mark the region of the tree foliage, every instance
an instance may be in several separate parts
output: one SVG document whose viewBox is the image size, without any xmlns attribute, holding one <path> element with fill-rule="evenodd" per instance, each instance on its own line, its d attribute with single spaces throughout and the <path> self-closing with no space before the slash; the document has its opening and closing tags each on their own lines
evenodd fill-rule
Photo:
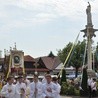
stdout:
<svg viewBox="0 0 98 98">
<path fill-rule="evenodd" d="M 78 68 L 82 66 L 83 64 L 83 60 L 85 48 L 86 42 L 84 39 L 82 42 L 78 41 L 79 42 L 75 45 L 73 50 L 66 65 L 64 66 L 68 65 L 66 66 L 72 66 L 76 68 L 76 78 L 77 76 Z M 65 47 L 61 50 L 58 51 L 58 55 L 61 61 L 64 63 L 64 62 L 66 59 L 73 44 L 74 43 L 69 42 L 66 46 L 67 47 Z"/>
<path fill-rule="evenodd" d="M 66 73 L 65 69 L 62 70 L 61 81 L 61 86 L 63 82 L 66 82 Z"/>
<path fill-rule="evenodd" d="M 80 92 L 81 92 L 80 95 L 82 96 L 86 96 L 88 93 L 88 88 L 87 83 L 88 77 L 87 72 L 87 68 L 85 68 L 87 67 L 83 68 L 82 80 L 81 84 L 81 88 L 82 88 Z"/>
<path fill-rule="evenodd" d="M 67 47 L 65 47 L 61 50 L 62 49 L 59 50 L 57 55 L 59 56 L 60 60 L 64 63 L 65 60 L 73 44 L 74 43 L 69 42 L 66 46 Z"/>
</svg>

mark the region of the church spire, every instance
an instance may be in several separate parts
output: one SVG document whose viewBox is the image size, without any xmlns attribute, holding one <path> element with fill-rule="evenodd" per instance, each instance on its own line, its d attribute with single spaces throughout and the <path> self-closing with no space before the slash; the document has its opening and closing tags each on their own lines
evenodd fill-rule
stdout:
<svg viewBox="0 0 98 98">
<path fill-rule="evenodd" d="M 55 57 L 52 51 L 51 50 L 48 56 L 49 57 L 53 57 L 54 58 Z"/>
</svg>

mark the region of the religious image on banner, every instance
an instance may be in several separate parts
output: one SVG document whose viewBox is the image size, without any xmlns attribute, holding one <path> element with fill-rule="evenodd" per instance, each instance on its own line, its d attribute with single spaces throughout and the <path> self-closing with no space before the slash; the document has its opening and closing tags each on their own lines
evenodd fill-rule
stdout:
<svg viewBox="0 0 98 98">
<path fill-rule="evenodd" d="M 20 62 L 20 57 L 18 56 L 14 56 L 14 63 L 18 64 L 17 63 L 19 64 Z"/>
</svg>

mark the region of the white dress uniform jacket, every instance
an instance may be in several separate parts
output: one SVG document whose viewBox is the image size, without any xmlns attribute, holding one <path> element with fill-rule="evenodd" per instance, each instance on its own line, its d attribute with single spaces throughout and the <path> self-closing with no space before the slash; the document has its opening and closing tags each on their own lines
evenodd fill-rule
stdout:
<svg viewBox="0 0 98 98">
<path fill-rule="evenodd" d="M 26 90 L 26 86 L 25 83 L 19 83 L 19 81 L 16 85 L 15 89 L 16 91 L 15 97 L 12 98 L 25 98 L 26 97 L 25 93 L 23 94 L 25 95 L 21 96 L 21 89 L 24 89 L 24 92 Z"/>
<path fill-rule="evenodd" d="M 56 98 L 61 98 L 60 95 L 61 87 L 59 83 L 56 83 L 57 88 L 57 92 L 55 92 L 56 96 L 55 94 Z"/>
<path fill-rule="evenodd" d="M 43 97 L 41 98 L 45 98 L 47 96 L 49 98 L 56 98 L 56 96 L 55 96 L 58 92 L 57 85 L 55 83 L 51 82 L 48 84 L 49 83 L 44 83 L 43 86 L 43 96 L 42 94 Z M 47 89 L 51 89 L 52 91 L 53 92 L 48 92 Z"/>
<path fill-rule="evenodd" d="M 30 84 L 30 97 L 28 98 L 42 98 L 42 83 L 38 81 L 37 83 L 33 82 Z M 36 88 L 37 90 L 36 94 L 35 92 L 34 94 Z"/>
<path fill-rule="evenodd" d="M 4 85 L 1 91 L 1 95 L 6 98 L 14 98 L 15 96 L 15 85 L 11 84 L 13 85 L 9 85 L 8 83 L 5 85 Z M 8 90 L 11 90 L 11 92 L 8 92 Z"/>
</svg>

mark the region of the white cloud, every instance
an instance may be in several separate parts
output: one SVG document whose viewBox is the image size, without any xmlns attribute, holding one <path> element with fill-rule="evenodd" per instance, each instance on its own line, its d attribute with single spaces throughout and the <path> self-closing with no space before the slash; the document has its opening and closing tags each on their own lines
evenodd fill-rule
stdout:
<svg viewBox="0 0 98 98">
<path fill-rule="evenodd" d="M 96 5 L 98 2 L 97 0 L 96 1 L 92 0 L 21 0 L 18 4 L 17 6 L 22 7 L 29 10 L 38 12 L 38 14 L 43 13 L 51 13 L 48 15 L 56 15 L 58 17 L 62 17 L 64 16 L 70 18 L 72 20 L 76 19 L 75 20 L 83 18 L 83 16 L 85 13 L 86 6 L 88 5 L 87 2 L 89 1 L 93 1 L 91 2 L 92 6 L 95 6 L 95 11 L 97 11 L 98 7 Z M 54 18 L 52 17 L 47 17 L 50 18 Z M 39 17 L 40 19 L 40 14 Z M 45 20 L 47 21 L 46 18 Z M 47 19 L 50 20 L 52 19 Z"/>
<path fill-rule="evenodd" d="M 84 17 L 86 17 L 86 11 L 85 11 L 88 4 L 87 5 L 87 0 L 3 0 L 5 1 L 0 0 L 0 18 L 3 23 L 0 24 L 1 25 L 0 32 L 7 32 L 12 30 L 13 29 L 27 27 L 31 25 L 33 26 L 34 25 L 40 24 L 42 25 L 57 19 L 60 17 L 65 17 L 65 19 L 67 18 L 73 21 L 78 21 L 84 20 Z M 97 7 L 98 1 L 96 0 L 89 0 L 94 2 L 91 2 L 92 8 L 92 12 L 95 13 L 95 19 L 97 19 L 98 15 L 98 5 Z M 14 6 L 14 9 L 10 9 L 13 8 Z M 15 10 L 16 12 L 13 11 Z"/>
<path fill-rule="evenodd" d="M 29 10 L 28 11 L 27 15 L 29 13 L 35 13 L 35 15 L 33 16 L 24 17 L 23 16 L 24 20 L 19 20 L 22 21 L 27 20 L 31 20 L 31 22 L 38 23 L 43 22 L 47 22 L 52 20 L 56 18 L 57 20 L 57 17 L 66 17 L 70 19 L 71 20 L 79 20 L 83 19 L 84 13 L 85 15 L 85 11 L 87 4 L 87 0 L 86 1 L 84 0 L 12 0 L 14 1 L 10 0 L 5 0 L 7 1 L 3 0 L 5 1 L 1 1 L 0 7 L 2 4 L 3 8 L 5 8 L 9 6 L 15 6 L 17 9 L 17 7 L 20 8 L 20 12 L 23 13 L 23 12 L 21 11 L 25 10 Z M 1 10 L 0 18 L 1 17 L 11 17 L 9 14 L 8 16 L 8 12 L 7 15 L 6 16 L 6 11 L 7 13 L 8 11 L 10 15 L 10 11 L 11 10 L 7 10 L 8 9 L 4 10 Z M 94 9 L 94 13 L 98 8 L 97 5 L 98 1 L 96 0 L 95 1 L 90 3 L 92 3 L 92 6 L 95 6 L 91 9 Z M 13 13 L 16 14 L 17 16 L 17 13 Z M 13 10 L 15 9 L 10 9 Z M 92 1 L 94 0 L 90 0 Z M 27 13 L 24 13 L 25 14 Z"/>
</svg>

